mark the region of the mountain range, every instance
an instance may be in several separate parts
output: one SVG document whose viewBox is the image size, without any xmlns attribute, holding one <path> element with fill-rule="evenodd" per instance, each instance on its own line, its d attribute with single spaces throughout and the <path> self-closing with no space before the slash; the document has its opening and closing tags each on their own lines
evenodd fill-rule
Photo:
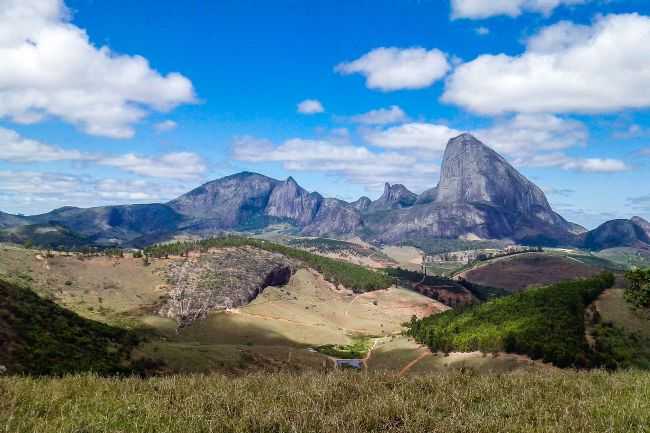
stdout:
<svg viewBox="0 0 650 433">
<path fill-rule="evenodd" d="M 640 218 L 610 221 L 590 232 L 578 225 L 567 221 L 552 209 L 542 190 L 521 174 L 499 154 L 469 134 L 462 134 L 448 142 L 444 153 L 439 184 L 417 196 L 402 185 L 385 185 L 384 193 L 376 201 L 363 197 L 351 203 L 305 190 L 291 177 L 283 181 L 270 178 L 257 173 L 243 172 L 209 182 L 165 204 L 124 205 L 89 208 L 63 207 L 45 214 L 30 216 L 12 215 L 0 212 L 0 230 L 4 238 L 19 239 L 21 233 L 45 233 L 60 231 L 74 234 L 89 244 L 140 246 L 182 234 L 207 236 L 224 231 L 242 231 L 261 228 L 274 223 L 283 222 L 293 225 L 302 236 L 358 236 L 371 242 L 391 244 L 417 239 L 444 238 L 449 239 L 509 239 L 516 243 L 549 246 L 573 246 L 601 249 L 616 246 L 640 246 L 650 244 L 650 223 Z"/>
</svg>

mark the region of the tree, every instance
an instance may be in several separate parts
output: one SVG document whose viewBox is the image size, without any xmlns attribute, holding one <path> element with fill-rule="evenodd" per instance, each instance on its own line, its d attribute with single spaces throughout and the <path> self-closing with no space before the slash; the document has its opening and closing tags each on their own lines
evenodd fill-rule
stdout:
<svg viewBox="0 0 650 433">
<path fill-rule="evenodd" d="M 630 286 L 625 290 L 625 299 L 635 307 L 638 308 L 650 308 L 650 269 L 645 270 L 637 269 L 638 270 L 633 270 L 626 273 L 626 278 Z"/>
</svg>

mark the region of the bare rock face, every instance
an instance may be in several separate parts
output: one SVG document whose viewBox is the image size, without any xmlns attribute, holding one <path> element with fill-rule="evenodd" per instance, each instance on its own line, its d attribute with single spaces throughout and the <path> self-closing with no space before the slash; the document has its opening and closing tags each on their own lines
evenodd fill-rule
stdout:
<svg viewBox="0 0 650 433">
<path fill-rule="evenodd" d="M 188 258 L 183 263 L 173 263 L 168 270 L 168 278 L 171 289 L 168 300 L 159 311 L 160 315 L 177 320 L 180 328 L 196 320 L 203 319 L 212 311 L 239 307 L 247 304 L 257 297 L 262 290 L 269 286 L 282 286 L 288 282 L 295 269 L 295 264 L 284 256 L 250 247 L 219 249 L 197 257 Z"/>
<path fill-rule="evenodd" d="M 349 234 L 357 232 L 363 225 L 363 221 L 360 213 L 353 207 L 349 204 L 341 200 L 331 198 L 327 198 L 322 201 L 317 214 L 311 223 L 302 230 L 302 233 L 309 236 L 322 236 L 328 234 Z"/>
<path fill-rule="evenodd" d="M 426 192 L 409 208 L 394 211 L 379 218 L 370 215 L 365 222 L 375 240 L 392 243 L 405 239 L 421 237 L 454 238 L 470 234 L 487 239 L 509 238 L 529 243 L 549 245 L 576 243 L 576 235 L 572 232 L 573 226 L 552 210 L 543 192 L 521 174 L 497 153 L 469 134 L 464 134 L 449 141 L 443 157 L 440 182 L 437 187 Z"/>
<path fill-rule="evenodd" d="M 444 154 L 442 165 L 440 182 L 437 188 L 436 202 L 448 204 L 461 203 L 484 203 L 510 210 L 528 214 L 543 212 L 552 213 L 550 206 L 542 190 L 523 176 L 515 169 L 500 155 L 469 134 L 464 134 L 449 141 Z"/>
<path fill-rule="evenodd" d="M 640 217 L 636 216 L 630 219 L 631 223 L 632 222 L 643 229 L 650 238 L 650 222 Z"/>
<path fill-rule="evenodd" d="M 401 209 L 413 206 L 417 200 L 417 195 L 409 190 L 401 184 L 390 185 L 390 184 L 386 182 L 383 195 L 369 205 L 366 211 L 371 212 L 396 209 Z"/>
<path fill-rule="evenodd" d="M 371 199 L 365 196 L 361 196 L 357 201 L 350 203 L 350 206 L 360 212 L 366 211 L 372 203 Z"/>
<path fill-rule="evenodd" d="M 314 218 L 318 210 L 323 199 L 318 193 L 310 193 L 299 186 L 291 176 L 286 181 L 275 186 L 271 193 L 268 203 L 264 211 L 265 215 L 274 217 L 290 219 L 302 226 L 309 224 Z"/>
</svg>

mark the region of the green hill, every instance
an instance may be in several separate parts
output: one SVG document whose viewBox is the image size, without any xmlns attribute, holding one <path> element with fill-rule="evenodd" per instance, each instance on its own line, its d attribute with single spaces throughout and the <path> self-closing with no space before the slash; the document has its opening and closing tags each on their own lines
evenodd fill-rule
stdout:
<svg viewBox="0 0 650 433">
<path fill-rule="evenodd" d="M 0 364 L 6 367 L 9 373 L 18 373 L 42 375 L 58 375 L 70 373 L 91 371 L 101 374 L 111 374 L 132 371 L 128 368 L 131 349 L 138 343 L 137 337 L 126 331 L 83 318 L 51 301 L 41 298 L 30 289 L 22 287 L 0 280 Z"/>
<path fill-rule="evenodd" d="M 614 284 L 614 275 L 603 274 L 597 277 L 533 289 L 507 297 L 496 299 L 463 311 L 450 311 L 420 320 L 414 320 L 410 323 L 408 333 L 435 351 L 456 351 L 469 352 L 479 350 L 485 352 L 507 352 L 527 355 L 534 359 L 541 359 L 561 367 L 588 367 L 593 365 L 596 358 L 586 341 L 585 332 L 585 308 L 599 296 L 601 292 Z"/>
</svg>

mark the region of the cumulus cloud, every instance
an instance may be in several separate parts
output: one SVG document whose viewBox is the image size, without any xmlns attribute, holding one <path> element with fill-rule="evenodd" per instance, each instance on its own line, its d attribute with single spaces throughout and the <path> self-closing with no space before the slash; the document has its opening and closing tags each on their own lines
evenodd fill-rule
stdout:
<svg viewBox="0 0 650 433">
<path fill-rule="evenodd" d="M 154 125 L 154 129 L 159 133 L 163 133 L 171 131 L 175 129 L 178 125 L 175 121 L 171 120 L 165 120 L 160 122 L 159 122 Z"/>
<path fill-rule="evenodd" d="M 641 108 L 650 106 L 650 46 L 647 42 L 650 38 L 650 17 L 634 14 L 600 16 L 590 27 L 566 22 L 561 22 L 544 29 L 528 41 L 526 51 L 519 56 L 497 55 L 484 55 L 457 67 L 448 79 L 442 101 L 456 104 L 477 113 L 493 115 L 510 112 L 529 113 L 565 113 L 572 112 L 587 113 L 610 112 L 628 108 Z"/>
<path fill-rule="evenodd" d="M 358 115 L 352 117 L 351 120 L 354 122 L 366 125 L 384 125 L 398 123 L 408 120 L 408 116 L 406 114 L 400 107 L 394 105 L 388 108 L 383 108 L 377 109 Z"/>
<path fill-rule="evenodd" d="M 520 114 L 509 118 L 499 119 L 490 127 L 473 131 L 474 134 L 500 152 L 513 157 L 523 158 L 544 151 L 550 151 L 566 149 L 586 145 L 588 134 L 587 128 L 581 122 L 548 114 Z"/>
<path fill-rule="evenodd" d="M 325 110 L 321 102 L 317 100 L 313 99 L 304 100 L 297 105 L 297 111 L 302 114 L 306 114 L 309 115 L 314 114 L 323 113 Z"/>
<path fill-rule="evenodd" d="M 153 177 L 179 179 L 197 179 L 206 169 L 205 161 L 198 155 L 191 152 L 182 152 L 170 153 L 155 157 L 140 156 L 132 153 L 117 155 L 91 154 L 72 149 L 65 149 L 20 136 L 17 132 L 0 127 L 0 161 L 5 161 L 16 163 L 49 162 L 58 161 L 86 161 L 119 169 L 144 176 Z"/>
<path fill-rule="evenodd" d="M 51 161 L 76 160 L 89 159 L 90 157 L 76 150 L 69 150 L 36 141 L 22 137 L 15 131 L 0 127 L 0 160 L 17 163 L 42 162 Z"/>
<path fill-rule="evenodd" d="M 578 121 L 547 114 L 538 115 L 521 114 L 514 116 L 497 119 L 490 127 L 468 131 L 479 139 L 510 159 L 516 166 L 557 167 L 566 170 L 585 172 L 614 172 L 630 170 L 629 166 L 620 160 L 604 158 L 573 158 L 560 151 L 572 148 L 586 146 L 588 135 L 586 127 Z M 441 124 L 427 123 L 410 123 L 399 126 L 366 131 L 364 138 L 369 143 L 380 148 L 414 153 L 420 156 L 435 158 L 441 156 L 449 139 L 457 136 L 464 132 Z"/>
<path fill-rule="evenodd" d="M 140 156 L 132 153 L 116 156 L 102 158 L 97 162 L 100 164 L 117 168 L 129 172 L 144 176 L 163 178 L 180 179 L 195 179 L 201 175 L 206 169 L 205 162 L 197 155 L 190 152 L 168 153 L 158 157 L 152 157 Z"/>
<path fill-rule="evenodd" d="M 596 173 L 611 173 L 627 171 L 631 168 L 623 161 L 617 159 L 605 158 L 581 158 L 571 157 L 561 153 L 544 154 L 536 155 L 526 161 L 528 166 L 545 167 L 557 167 L 566 170 Z"/>
<path fill-rule="evenodd" d="M 409 123 L 382 130 L 378 130 L 368 131 L 365 135 L 365 140 L 376 146 L 388 149 L 406 149 L 430 152 L 435 155 L 444 151 L 448 140 L 461 134 L 463 132 L 441 124 L 425 123 L 419 123 Z"/>
<path fill-rule="evenodd" d="M 514 17 L 518 16 L 525 12 L 533 12 L 545 14 L 550 14 L 553 10 L 562 5 L 575 5 L 584 3 L 588 0 L 451 0 L 452 16 L 454 18 L 483 19 L 494 16 L 503 15 Z"/>
<path fill-rule="evenodd" d="M 114 53 L 108 46 L 95 47 L 85 31 L 70 22 L 70 14 L 62 0 L 3 0 L 0 7 L 0 116 L 22 123 L 35 123 L 48 116 L 56 117 L 78 126 L 89 134 L 128 139 L 134 135 L 134 125 L 152 110 L 165 112 L 181 104 L 195 102 L 193 85 L 187 78 L 178 73 L 161 74 L 152 68 L 144 57 Z"/>
<path fill-rule="evenodd" d="M 340 176 L 348 181 L 362 185 L 371 190 L 380 190 L 386 181 L 403 183 L 417 191 L 429 187 L 435 183 L 434 175 L 438 170 L 438 166 L 432 162 L 419 160 L 412 156 L 389 152 L 374 152 L 363 146 L 338 145 L 326 140 L 311 140 L 296 138 L 288 140 L 276 146 L 271 141 L 252 137 L 238 137 L 233 144 L 233 158 L 240 161 L 257 162 L 280 162 L 286 170 L 320 172 Z"/>
<path fill-rule="evenodd" d="M 139 203 L 165 202 L 187 192 L 191 186 L 181 183 L 162 183 L 150 180 L 136 179 L 93 178 L 89 176 L 52 172 L 20 171 L 0 171 L 0 208 L 4 211 L 25 213 L 30 214 L 47 212 L 61 206 L 77 206 L 81 207 L 122 204 Z"/>
<path fill-rule="evenodd" d="M 445 76 L 450 69 L 450 65 L 446 54 L 437 49 L 427 50 L 423 48 L 389 48 L 381 47 L 373 50 L 354 61 L 341 63 L 335 67 L 335 71 L 347 75 L 359 73 L 366 78 L 366 87 L 373 89 L 378 89 L 384 91 L 391 91 L 403 89 L 416 89 L 428 87 Z"/>
</svg>

